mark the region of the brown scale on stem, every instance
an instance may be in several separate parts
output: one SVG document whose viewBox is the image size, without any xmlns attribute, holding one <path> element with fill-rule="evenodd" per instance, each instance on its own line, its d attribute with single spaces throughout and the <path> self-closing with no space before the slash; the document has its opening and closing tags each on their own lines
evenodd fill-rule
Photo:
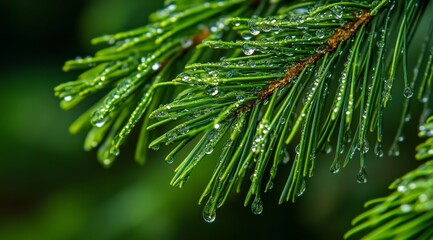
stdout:
<svg viewBox="0 0 433 240">
<path fill-rule="evenodd" d="M 210 33 L 208 29 L 206 28 L 202 29 L 192 40 L 193 40 L 193 46 L 195 46 L 201 43 L 202 43 L 202 41 L 208 37 L 209 37 Z"/>
<path fill-rule="evenodd" d="M 351 37 L 362 25 L 366 23 L 370 20 L 372 16 L 368 12 L 362 11 L 362 15 L 354 21 L 347 23 L 344 27 L 339 29 L 329 38 L 322 51 L 316 53 L 307 59 L 302 60 L 294 65 L 288 69 L 284 78 L 280 80 L 271 82 L 267 88 L 263 90 L 258 93 L 259 101 L 261 101 L 267 98 L 275 92 L 279 88 L 281 88 L 292 82 L 296 77 L 300 75 L 303 70 L 310 64 L 314 64 L 320 60 L 326 53 L 334 52 L 342 41 L 345 41 Z M 235 112 L 237 116 L 241 113 L 250 109 L 256 105 L 257 101 L 252 101 L 243 106 Z"/>
</svg>

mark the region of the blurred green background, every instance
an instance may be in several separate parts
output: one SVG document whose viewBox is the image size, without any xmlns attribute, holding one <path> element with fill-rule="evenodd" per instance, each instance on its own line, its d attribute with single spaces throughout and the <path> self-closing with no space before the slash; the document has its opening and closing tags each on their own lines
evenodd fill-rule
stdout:
<svg viewBox="0 0 433 240">
<path fill-rule="evenodd" d="M 86 108 L 85 104 L 69 112 L 61 111 L 53 94 L 53 87 L 62 82 L 73 80 L 78 73 L 63 73 L 61 69 L 63 62 L 68 59 L 92 54 L 96 49 L 89 44 L 91 38 L 100 35 L 134 28 L 146 23 L 148 14 L 162 6 L 162 0 L 149 1 L 137 0 L 41 0 L 37 1 L 17 0 L 3 0 L 0 4 L 2 11 L 0 18 L 2 33 L 2 51 L 0 80 L 0 239 L 218 239 L 333 239 L 339 239 L 350 226 L 350 220 L 362 211 L 362 204 L 369 199 L 387 194 L 387 186 L 396 178 L 417 165 L 413 157 L 416 140 L 417 119 L 412 120 L 406 134 L 407 141 L 401 145 L 401 157 L 396 159 L 386 158 L 379 159 L 370 151 L 367 164 L 369 177 L 368 184 L 359 184 L 355 181 L 358 165 L 354 160 L 350 167 L 335 175 L 329 174 L 331 159 L 323 154 L 319 156 L 315 177 L 307 181 L 307 192 L 295 203 L 277 204 L 278 199 L 288 168 L 279 169 L 280 178 L 272 192 L 263 195 L 264 211 L 260 216 L 253 215 L 248 207 L 243 207 L 245 192 L 234 194 L 229 202 L 217 212 L 217 220 L 211 225 L 202 220 L 202 206 L 198 206 L 197 201 L 212 171 L 213 159 L 208 159 L 196 169 L 186 187 L 180 190 L 168 185 L 176 165 L 167 165 L 163 160 L 164 150 L 157 151 L 144 166 L 137 165 L 133 160 L 134 141 L 130 141 L 124 149 L 120 158 L 110 169 L 105 169 L 96 162 L 95 152 L 83 152 L 82 145 L 85 134 L 71 136 L 67 131 L 69 124 Z M 387 115 L 398 113 L 400 106 L 397 96 Z M 393 130 L 397 121 L 386 121 L 387 130 Z M 388 140 L 394 136 L 388 133 Z"/>
</svg>

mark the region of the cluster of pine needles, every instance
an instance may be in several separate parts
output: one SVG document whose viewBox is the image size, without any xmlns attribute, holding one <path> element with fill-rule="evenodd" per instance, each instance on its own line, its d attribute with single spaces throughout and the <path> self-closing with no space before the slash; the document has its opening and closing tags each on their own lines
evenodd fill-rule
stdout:
<svg viewBox="0 0 433 240">
<path fill-rule="evenodd" d="M 272 189 L 277 173 L 288 176 L 278 202 L 293 201 L 305 192 L 307 179 L 313 176 L 317 155 L 324 153 L 334 155 L 329 171 L 336 173 L 356 158 L 359 162 L 359 172 L 355 179 L 361 183 L 367 182 L 366 154 L 372 150 L 378 158 L 384 156 L 383 135 L 384 113 L 394 94 L 403 95 L 400 123 L 387 154 L 398 157 L 404 124 L 409 121 L 412 104 L 424 105 L 424 112 L 421 121 L 420 136 L 432 136 L 432 119 L 427 120 L 430 106 L 433 74 L 433 28 L 426 31 L 422 46 L 417 49 L 417 62 L 408 64 L 409 49 L 430 1 L 416 0 L 401 1 L 391 0 L 362 1 L 204 0 L 174 0 L 166 2 L 166 8 L 151 15 L 149 25 L 129 31 L 95 38 L 92 43 L 106 46 L 92 57 L 74 59 L 65 63 L 64 70 L 84 70 L 77 80 L 61 84 L 55 88 L 55 93 L 61 100 L 61 108 L 71 109 L 89 96 L 102 93 L 106 94 L 70 126 L 71 133 L 88 130 L 84 146 L 86 150 L 97 148 L 99 161 L 106 167 L 112 165 L 132 131 L 139 131 L 135 158 L 140 164 L 145 162 L 150 148 L 156 150 L 163 148 L 170 149 L 165 159 L 169 163 L 178 162 L 171 185 L 182 187 L 198 164 L 209 155 L 216 155 L 215 169 L 199 201 L 205 202 L 203 217 L 208 222 L 215 221 L 216 209 L 224 204 L 233 191 L 241 191 L 243 183 L 248 185 L 245 201 L 255 215 L 263 211 L 261 194 Z M 391 185 L 397 191 L 386 198 L 372 201 L 377 205 L 354 221 L 358 224 L 348 235 L 382 223 L 369 237 L 394 235 L 403 232 L 408 236 L 432 236 L 433 203 L 432 182 L 433 165 L 428 162 Z M 433 154 L 433 143 L 431 138 L 418 148 L 418 159 L 431 158 Z M 184 148 L 192 149 L 183 160 L 177 156 Z M 403 92 L 393 91 L 394 85 L 403 86 Z"/>
</svg>

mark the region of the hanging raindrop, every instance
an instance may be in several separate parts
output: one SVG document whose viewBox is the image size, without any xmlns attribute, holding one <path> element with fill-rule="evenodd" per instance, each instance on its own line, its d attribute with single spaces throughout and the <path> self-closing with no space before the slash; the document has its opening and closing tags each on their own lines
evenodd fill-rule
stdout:
<svg viewBox="0 0 433 240">
<path fill-rule="evenodd" d="M 335 174 L 339 172 L 340 170 L 340 161 L 336 160 L 338 161 L 334 161 L 330 168 L 331 173 Z"/>
<path fill-rule="evenodd" d="M 169 164 L 172 164 L 174 161 L 174 157 L 171 155 L 166 158 L 166 162 Z"/>
<path fill-rule="evenodd" d="M 399 145 L 397 143 L 393 143 L 388 153 L 388 155 L 394 157 L 398 157 L 400 154 Z"/>
<path fill-rule="evenodd" d="M 317 30 L 316 32 L 316 36 L 321 39 L 323 39 L 325 35 L 325 33 L 321 30 Z"/>
<path fill-rule="evenodd" d="M 118 148 L 114 146 L 110 149 L 110 154 L 112 154 L 114 156 L 119 156 L 120 152 L 119 148 Z"/>
<path fill-rule="evenodd" d="M 258 197 L 257 196 L 251 205 L 251 209 L 252 213 L 256 215 L 260 215 L 263 211 L 263 205 L 260 198 Z"/>
<path fill-rule="evenodd" d="M 211 223 L 215 221 L 216 217 L 216 212 L 212 205 L 210 200 L 205 206 L 203 210 L 203 218 L 207 223 Z"/>
<path fill-rule="evenodd" d="M 106 159 L 104 160 L 103 161 L 103 165 L 107 167 L 112 163 L 112 160 L 110 159 Z"/>
<path fill-rule="evenodd" d="M 251 55 L 255 52 L 255 48 L 247 44 L 245 44 L 242 46 L 242 50 L 245 55 Z"/>
<path fill-rule="evenodd" d="M 298 154 L 299 156 L 301 148 L 300 144 L 299 144 L 295 147 L 295 151 L 297 155 Z"/>
<path fill-rule="evenodd" d="M 380 142 L 377 142 L 375 148 L 375 153 L 377 157 L 383 157 L 383 153 L 384 155 L 383 151 L 382 146 Z"/>
<path fill-rule="evenodd" d="M 286 150 L 288 149 L 284 149 L 283 151 L 282 149 L 283 155 L 283 161 L 282 159 L 283 164 L 287 164 L 290 160 L 290 156 L 288 151 Z"/>
<path fill-rule="evenodd" d="M 152 70 L 156 71 L 157 70 L 161 67 L 161 64 L 159 63 L 154 63 L 152 66 Z"/>
<path fill-rule="evenodd" d="M 365 169 L 365 167 L 361 167 L 357 175 L 357 179 L 356 177 L 358 183 L 366 183 L 367 181 L 367 173 Z"/>
<path fill-rule="evenodd" d="M 411 98 L 412 97 L 414 93 L 412 88 L 409 86 L 407 86 L 404 90 L 404 97 L 409 98 Z"/>
<path fill-rule="evenodd" d="M 219 92 L 218 88 L 214 86 L 208 86 L 206 89 L 207 93 L 212 96 L 216 96 Z"/>
<path fill-rule="evenodd" d="M 299 183 L 300 185 L 298 186 L 297 195 L 299 197 L 303 195 L 306 189 L 306 184 L 305 179 L 302 179 L 300 183 Z"/>
<path fill-rule="evenodd" d="M 362 152 L 365 153 L 367 153 L 369 150 L 369 145 L 367 140 L 365 138 L 364 140 Z"/>
<path fill-rule="evenodd" d="M 67 102 L 68 102 L 72 100 L 72 96 L 70 95 L 68 95 L 64 97 L 63 100 Z"/>
<path fill-rule="evenodd" d="M 330 154 L 332 151 L 332 144 L 331 146 L 330 142 L 328 142 L 325 144 L 324 151 L 326 154 Z"/>
<path fill-rule="evenodd" d="M 97 121 L 93 124 L 97 127 L 100 128 L 104 126 L 106 122 L 106 119 L 102 119 L 102 120 Z"/>
</svg>

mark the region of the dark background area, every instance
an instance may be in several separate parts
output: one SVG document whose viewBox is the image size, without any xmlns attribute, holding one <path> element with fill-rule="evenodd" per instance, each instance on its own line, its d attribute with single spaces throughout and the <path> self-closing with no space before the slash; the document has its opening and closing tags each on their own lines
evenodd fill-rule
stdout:
<svg viewBox="0 0 433 240">
<path fill-rule="evenodd" d="M 398 158 L 377 158 L 371 150 L 367 158 L 368 184 L 359 184 L 355 181 L 359 165 L 355 160 L 338 174 L 331 174 L 328 170 L 332 160 L 329 156 L 319 154 L 314 178 L 307 180 L 307 192 L 295 203 L 277 204 L 288 168 L 279 169 L 280 177 L 271 193 L 263 194 L 264 210 L 260 216 L 253 215 L 248 207 L 243 208 L 244 191 L 239 194 L 233 194 L 230 201 L 217 212 L 217 220 L 211 225 L 202 220 L 202 208 L 197 202 L 211 173 L 214 159 L 208 159 L 196 169 L 187 185 L 181 190 L 168 185 L 176 165 L 166 165 L 163 159 L 164 152 L 160 150 L 142 167 L 133 161 L 134 142 L 130 141 L 115 164 L 109 169 L 105 169 L 96 161 L 95 152 L 83 152 L 82 147 L 85 134 L 71 136 L 68 132 L 68 125 L 86 109 L 86 103 L 69 112 L 61 111 L 52 89 L 60 83 L 73 80 L 79 72 L 65 73 L 61 70 L 64 61 L 80 55 L 85 56 L 91 54 L 98 48 L 90 45 L 90 39 L 99 35 L 126 30 L 145 24 L 149 13 L 162 6 L 162 1 L 124 0 L 59 1 L 51 0 L 28 1 L 24 0 L 7 0 L 0 3 L 0 15 L 2 51 L 0 69 L 0 239 L 233 239 L 340 239 L 349 228 L 351 219 L 361 212 L 365 201 L 388 194 L 387 186 L 396 178 L 419 164 L 414 159 L 414 146 L 420 141 L 416 138 L 417 118 L 413 118 L 406 129 L 406 141 L 400 146 L 402 155 Z M 388 119 L 401 110 L 398 97 L 394 97 L 393 103 L 387 111 Z M 397 122 L 386 120 L 386 130 L 394 130 Z M 393 131 L 386 133 L 388 141 L 393 137 Z"/>
</svg>

